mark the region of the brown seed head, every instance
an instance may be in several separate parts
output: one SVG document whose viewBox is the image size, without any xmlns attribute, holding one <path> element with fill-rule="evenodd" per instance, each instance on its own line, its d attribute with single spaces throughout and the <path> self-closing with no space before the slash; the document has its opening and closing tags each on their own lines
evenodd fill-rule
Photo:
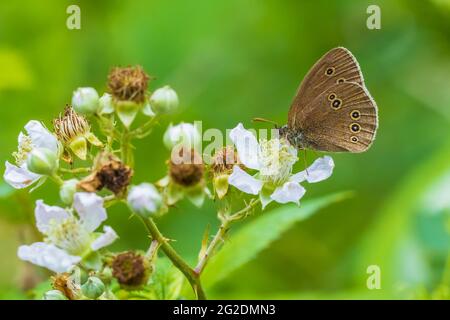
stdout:
<svg viewBox="0 0 450 320">
<path fill-rule="evenodd" d="M 121 253 L 115 257 L 112 263 L 112 269 L 113 275 L 118 281 L 121 285 L 129 287 L 137 287 L 146 283 L 147 280 L 150 273 L 149 267 L 142 256 L 133 252 L 129 251 L 130 252 Z"/>
<path fill-rule="evenodd" d="M 178 156 L 176 160 L 172 159 L 169 162 L 169 172 L 170 176 L 174 182 L 180 185 L 185 187 L 189 187 L 193 186 L 197 184 L 203 179 L 204 171 L 204 165 L 201 156 L 193 149 L 180 148 L 178 151 Z"/>
<path fill-rule="evenodd" d="M 60 114 L 59 118 L 53 120 L 54 130 L 59 140 L 64 143 L 68 143 L 73 139 L 77 137 L 85 134 L 90 131 L 90 126 L 88 122 L 85 117 L 79 114 L 70 106 L 66 105 L 63 115 Z"/>
<path fill-rule="evenodd" d="M 126 68 L 117 67 L 113 68 L 110 73 L 108 77 L 108 87 L 110 92 L 116 100 L 123 101 L 133 101 L 138 103 L 142 103 L 145 99 L 146 92 L 148 84 L 149 77 L 139 65 L 134 67 L 124 67 Z"/>
<path fill-rule="evenodd" d="M 227 146 L 219 150 L 215 153 L 212 160 L 211 170 L 213 174 L 217 175 L 218 174 L 230 172 L 232 171 L 234 165 L 237 164 L 241 165 L 239 161 L 238 155 L 233 146 Z"/>
</svg>

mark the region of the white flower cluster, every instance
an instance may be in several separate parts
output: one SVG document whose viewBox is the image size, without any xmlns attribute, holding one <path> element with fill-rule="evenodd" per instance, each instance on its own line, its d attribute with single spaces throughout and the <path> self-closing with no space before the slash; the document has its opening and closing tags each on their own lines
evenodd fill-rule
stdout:
<svg viewBox="0 0 450 320">
<path fill-rule="evenodd" d="M 292 170 L 293 166 L 297 160 L 297 150 L 289 144 L 288 140 L 275 138 L 268 140 L 264 140 L 258 143 L 256 136 L 251 132 L 245 129 L 241 123 L 230 132 L 230 137 L 236 147 L 240 161 L 248 169 L 256 170 L 256 173 L 252 175 L 243 170 L 239 165 L 234 165 L 232 174 L 229 177 L 229 184 L 235 187 L 245 193 L 255 195 L 259 194 L 263 207 L 267 206 L 270 202 L 275 201 L 279 203 L 285 203 L 292 202 L 298 204 L 306 191 L 300 183 L 306 181 L 310 183 L 320 182 L 330 177 L 334 167 L 334 163 L 331 157 L 327 156 L 318 159 L 309 167 L 305 170 L 292 175 Z"/>
</svg>

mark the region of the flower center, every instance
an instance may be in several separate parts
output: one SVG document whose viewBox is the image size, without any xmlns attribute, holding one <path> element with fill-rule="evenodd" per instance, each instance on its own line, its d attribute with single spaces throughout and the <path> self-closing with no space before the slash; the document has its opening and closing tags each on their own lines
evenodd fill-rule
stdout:
<svg viewBox="0 0 450 320">
<path fill-rule="evenodd" d="M 263 181 L 272 183 L 276 185 L 280 185 L 287 181 L 291 174 L 294 163 L 298 160 L 297 151 L 294 147 L 289 144 L 287 140 L 283 138 L 284 139 L 278 139 L 264 140 L 260 141 L 260 148 L 259 159 L 261 167 L 260 174 Z"/>
<path fill-rule="evenodd" d="M 82 255 L 89 247 L 91 238 L 89 233 L 80 223 L 76 218 L 72 216 L 66 219 L 65 221 L 57 223 L 53 223 L 47 235 L 47 240 L 52 243 L 71 254 L 76 255 Z"/>
<path fill-rule="evenodd" d="M 18 151 L 14 152 L 13 155 L 15 159 L 17 165 L 20 166 L 26 161 L 28 154 L 28 153 L 32 151 L 33 146 L 31 138 L 27 135 L 22 135 L 19 142 Z"/>
</svg>

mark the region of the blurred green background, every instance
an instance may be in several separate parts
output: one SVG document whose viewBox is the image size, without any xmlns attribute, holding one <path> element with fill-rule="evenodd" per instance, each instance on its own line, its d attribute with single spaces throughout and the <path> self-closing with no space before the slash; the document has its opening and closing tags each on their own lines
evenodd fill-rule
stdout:
<svg viewBox="0 0 450 320">
<path fill-rule="evenodd" d="M 441 283 L 449 251 L 450 171 L 450 0 L 386 1 L 282 1 L 276 0 L 178 1 L 71 1 L 49 0 L 44 2 L 20 0 L 0 3 L 0 162 L 4 162 L 16 148 L 17 135 L 29 119 L 43 120 L 48 126 L 71 98 L 72 91 L 79 86 L 93 86 L 100 92 L 105 91 L 107 74 L 112 66 L 142 65 L 147 72 L 156 77 L 150 90 L 169 83 L 178 92 L 183 109 L 173 117 L 165 119 L 150 137 L 137 143 L 135 182 L 154 181 L 166 174 L 165 161 L 169 155 L 162 145 L 162 135 L 169 122 L 203 120 L 203 128 L 232 128 L 239 122 L 250 128 L 252 117 L 263 117 L 285 124 L 290 102 L 303 76 L 321 55 L 335 46 L 346 46 L 359 60 L 368 87 L 379 107 L 380 125 L 375 143 L 366 154 L 334 154 L 336 169 L 331 179 L 316 185 L 309 185 L 305 200 L 344 190 L 353 190 L 353 197 L 327 207 L 309 219 L 297 224 L 252 260 L 206 290 L 211 298 L 414 298 L 428 297 Z M 28 288 L 46 274 L 19 261 L 16 256 L 17 245 L 33 241 L 31 228 L 34 200 L 45 197 L 47 203 L 58 204 L 57 189 L 50 184 L 30 194 L 26 191 L 12 192 L 2 181 L 0 188 L 0 298 L 24 298 L 21 288 Z M 205 225 L 217 226 L 213 205 L 209 203 L 200 210 L 185 202 L 158 222 L 164 234 L 177 240 L 173 245 L 190 261 L 195 261 Z M 149 244 L 145 231 L 137 219 L 130 219 L 125 207 L 115 207 L 109 212 L 110 223 L 121 236 L 112 249 L 146 248 Z M 381 31 L 366 28 L 367 6 L 375 3 L 381 7 Z M 71 3 L 81 6 L 81 30 L 68 30 L 66 9 Z M 381 290 L 370 290 L 366 288 L 367 267 L 374 264 L 381 267 Z"/>
</svg>

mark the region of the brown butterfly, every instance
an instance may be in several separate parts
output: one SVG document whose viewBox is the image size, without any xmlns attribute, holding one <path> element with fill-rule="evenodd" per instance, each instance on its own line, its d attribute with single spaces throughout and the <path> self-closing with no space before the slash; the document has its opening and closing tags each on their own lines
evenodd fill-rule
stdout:
<svg viewBox="0 0 450 320">
<path fill-rule="evenodd" d="M 310 149 L 331 152 L 362 152 L 367 150 L 375 139 L 375 135 L 378 125 L 377 106 L 365 86 L 359 64 L 350 51 L 342 47 L 338 47 L 327 52 L 310 70 L 301 84 L 290 108 L 288 116 L 288 124 L 279 129 L 280 136 L 286 137 L 290 143 L 300 149 Z"/>
</svg>

